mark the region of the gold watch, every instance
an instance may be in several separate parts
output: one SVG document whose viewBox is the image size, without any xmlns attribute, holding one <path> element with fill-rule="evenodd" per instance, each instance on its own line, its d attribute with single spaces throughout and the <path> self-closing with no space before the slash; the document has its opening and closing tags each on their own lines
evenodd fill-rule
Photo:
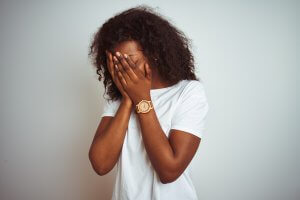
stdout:
<svg viewBox="0 0 300 200">
<path fill-rule="evenodd" d="M 136 112 L 139 113 L 148 113 L 152 108 L 153 110 L 153 105 L 152 101 L 145 100 L 141 100 L 136 106 Z"/>
</svg>

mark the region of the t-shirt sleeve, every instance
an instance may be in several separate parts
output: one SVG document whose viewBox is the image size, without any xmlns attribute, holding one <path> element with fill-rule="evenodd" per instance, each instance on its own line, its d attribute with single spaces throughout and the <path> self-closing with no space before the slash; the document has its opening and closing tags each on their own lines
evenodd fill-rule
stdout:
<svg viewBox="0 0 300 200">
<path fill-rule="evenodd" d="M 103 111 L 100 117 L 101 119 L 104 116 L 115 116 L 116 113 L 119 107 L 120 103 L 120 101 L 118 100 L 114 100 L 116 101 L 104 99 L 104 102 Z"/>
<path fill-rule="evenodd" d="M 203 83 L 195 80 L 189 83 L 185 88 L 180 96 L 176 107 L 173 114 L 171 122 L 171 129 L 181 130 L 182 131 L 187 132 L 201 138 L 204 136 L 205 125 L 209 107 Z"/>
</svg>

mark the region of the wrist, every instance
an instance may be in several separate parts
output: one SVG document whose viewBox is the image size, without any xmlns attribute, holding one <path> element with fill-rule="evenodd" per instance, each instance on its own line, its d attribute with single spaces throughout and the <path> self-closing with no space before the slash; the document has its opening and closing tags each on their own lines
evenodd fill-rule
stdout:
<svg viewBox="0 0 300 200">
<path fill-rule="evenodd" d="M 136 106 L 140 101 L 144 100 L 151 101 L 151 96 L 150 95 L 146 95 L 141 97 L 140 97 L 134 100 L 133 101 L 134 106 Z"/>
<path fill-rule="evenodd" d="M 133 104 L 132 100 L 127 98 L 122 98 L 121 102 L 123 102 L 121 103 L 127 106 L 125 107 L 132 108 Z"/>
</svg>

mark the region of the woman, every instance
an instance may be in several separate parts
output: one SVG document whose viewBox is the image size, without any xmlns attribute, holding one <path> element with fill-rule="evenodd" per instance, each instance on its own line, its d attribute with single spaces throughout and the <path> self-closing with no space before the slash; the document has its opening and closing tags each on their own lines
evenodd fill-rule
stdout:
<svg viewBox="0 0 300 200">
<path fill-rule="evenodd" d="M 93 63 L 97 68 L 100 82 L 104 76 L 105 91 L 111 99 L 106 100 L 101 120 L 89 151 L 89 157 L 94 170 L 98 175 L 106 175 L 117 163 L 117 175 L 112 197 L 113 200 L 148 200 L 152 199 L 161 200 L 177 200 L 198 199 L 197 195 L 189 174 L 189 165 L 197 150 L 203 135 L 205 121 L 208 111 L 208 105 L 203 83 L 198 80 L 194 73 L 194 60 L 189 48 L 189 41 L 184 34 L 172 25 L 163 17 L 147 6 L 138 6 L 117 14 L 104 23 L 97 32 L 91 45 L 89 55 L 93 55 Z"/>
</svg>

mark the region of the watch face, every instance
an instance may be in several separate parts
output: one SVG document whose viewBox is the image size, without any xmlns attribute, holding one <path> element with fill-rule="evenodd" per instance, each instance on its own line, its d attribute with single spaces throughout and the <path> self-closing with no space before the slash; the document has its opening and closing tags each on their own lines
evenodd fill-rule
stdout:
<svg viewBox="0 0 300 200">
<path fill-rule="evenodd" d="M 142 111 L 147 111 L 149 108 L 149 104 L 146 102 L 141 102 L 140 109 Z"/>
</svg>

